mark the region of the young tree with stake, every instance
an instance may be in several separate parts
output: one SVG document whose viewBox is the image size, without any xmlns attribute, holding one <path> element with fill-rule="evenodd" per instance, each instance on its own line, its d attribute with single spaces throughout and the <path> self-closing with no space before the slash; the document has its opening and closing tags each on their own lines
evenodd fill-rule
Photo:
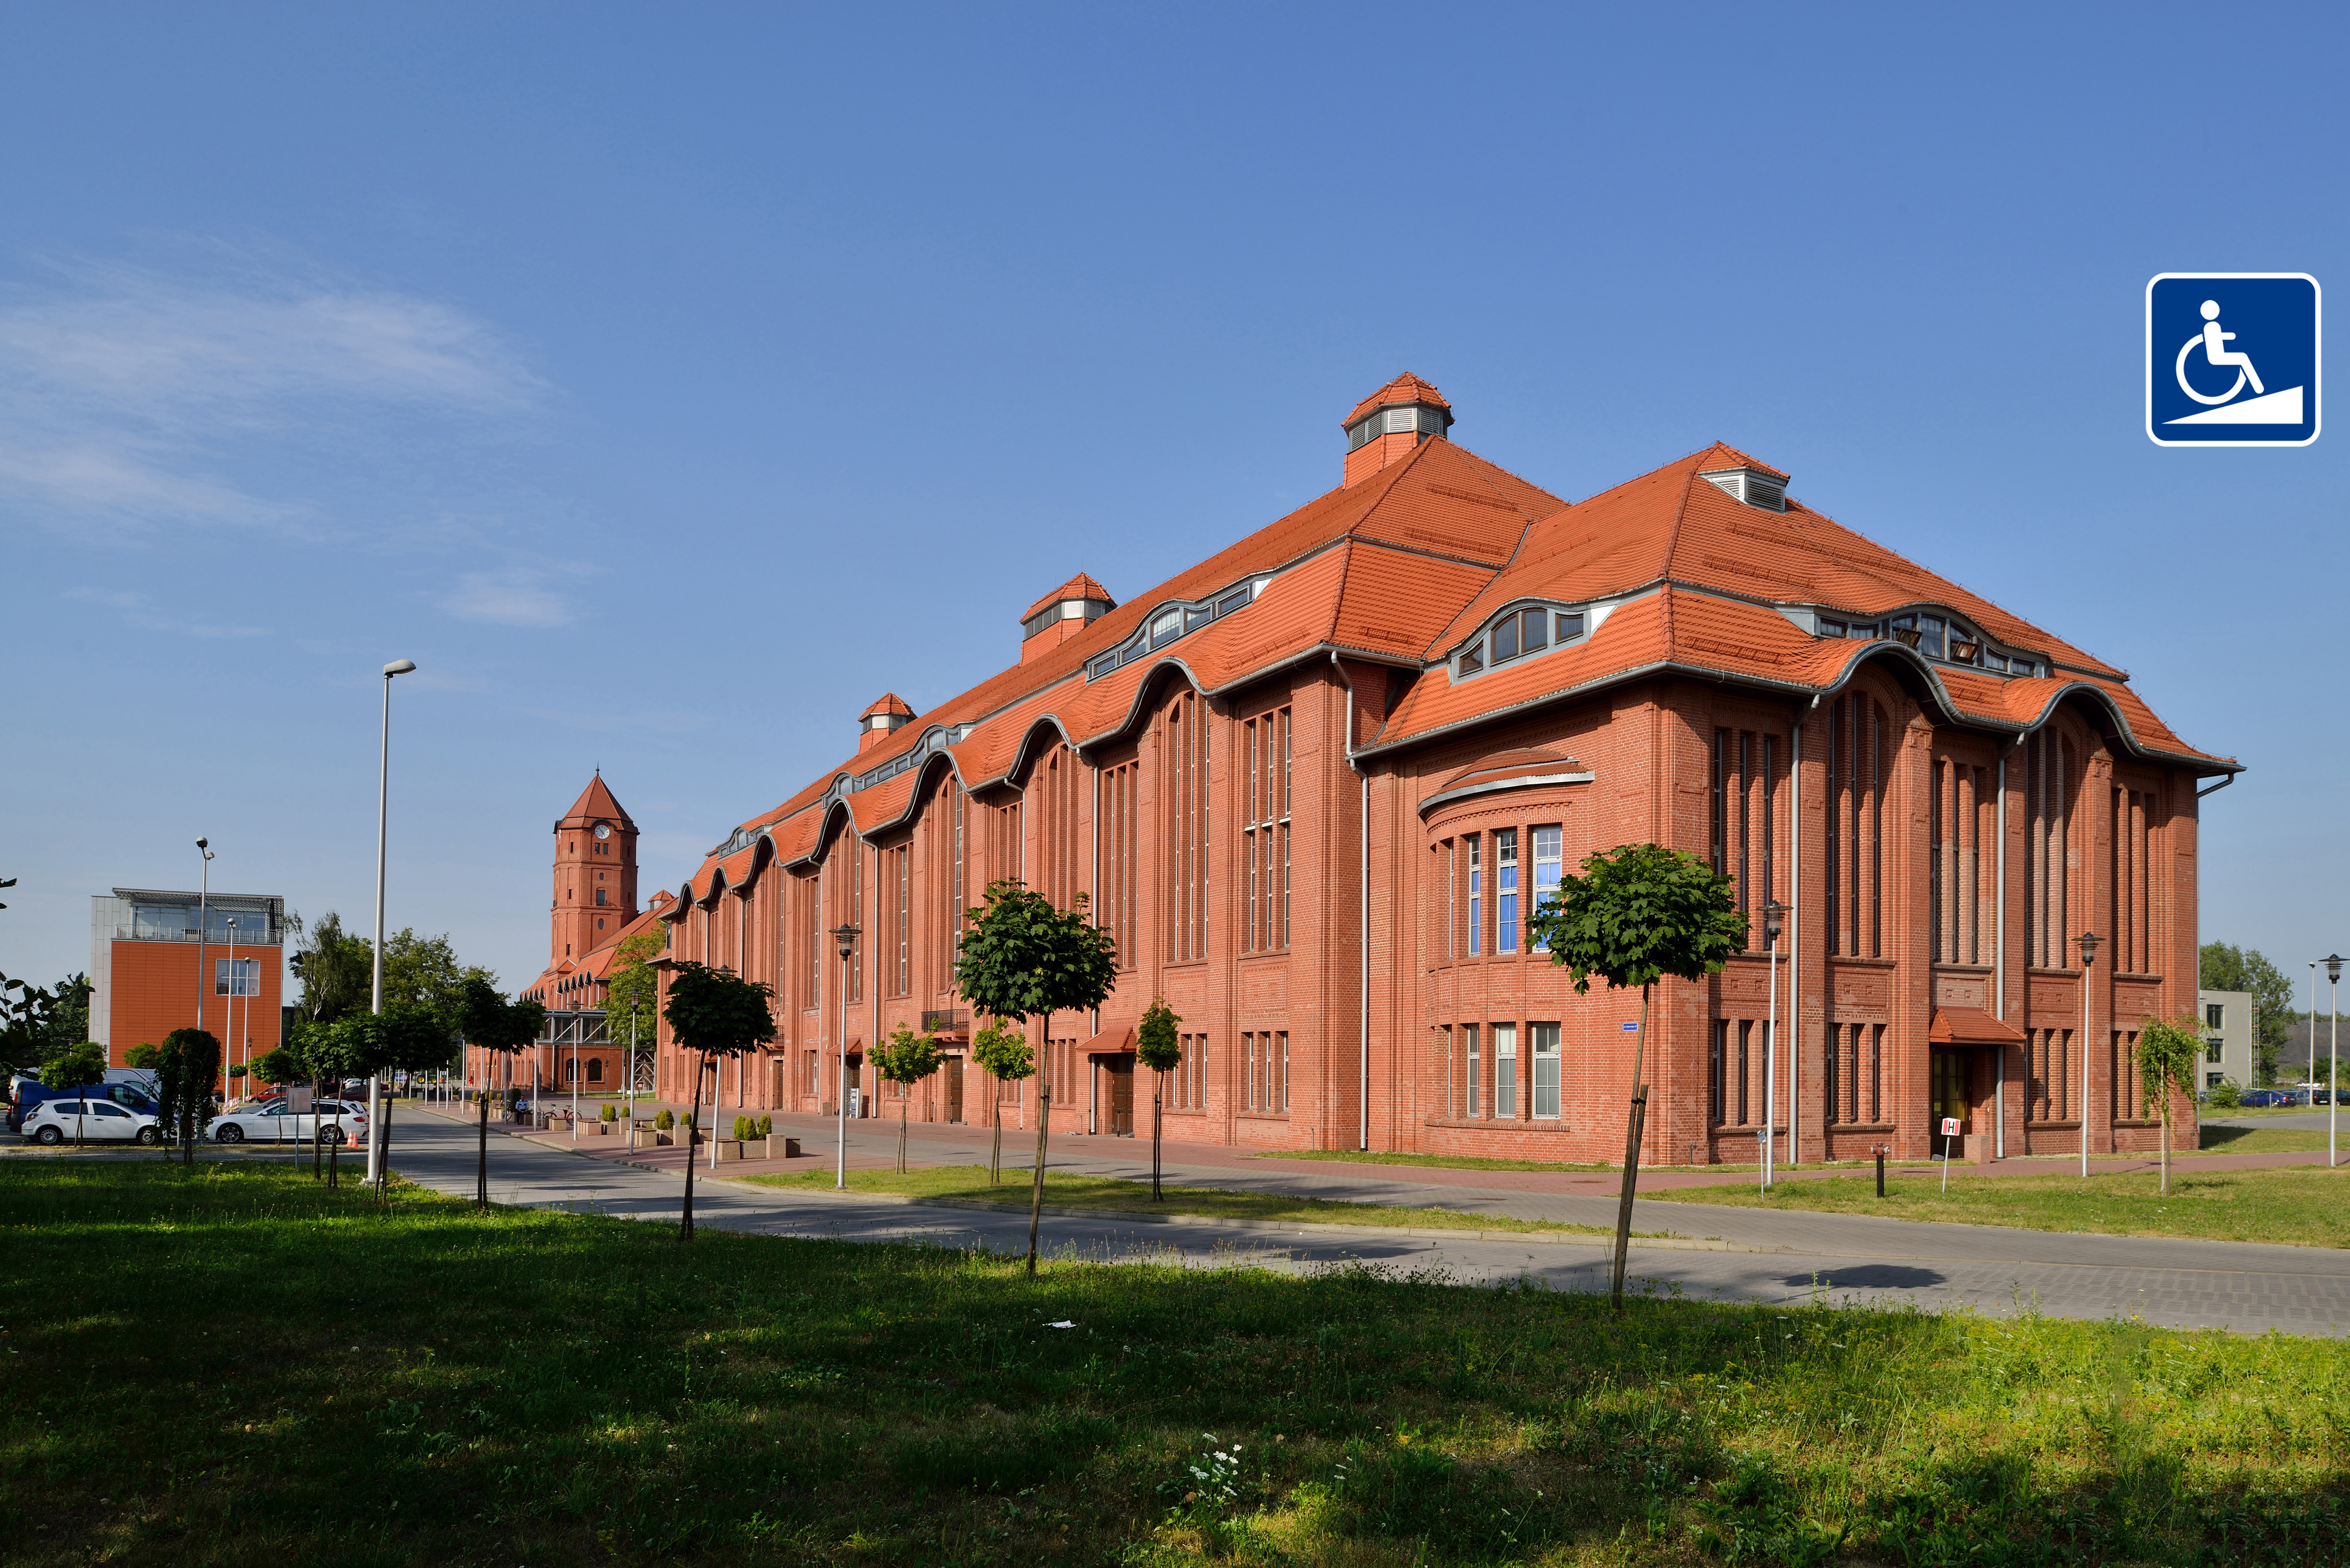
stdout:
<svg viewBox="0 0 2350 1568">
<path fill-rule="evenodd" d="M 1154 1074 L 1152 1091 L 1153 1156 L 1152 1200 L 1162 1201 L 1161 1166 L 1162 1102 L 1165 1074 L 1180 1065 L 1182 1059 L 1177 1026 L 1181 1021 L 1159 997 L 1144 1013 L 1138 1027 L 1138 1061 Z"/>
<path fill-rule="evenodd" d="M 900 1086 L 900 1135 L 898 1145 L 897 1170 L 902 1174 L 907 1168 L 908 1120 L 912 1086 L 938 1071 L 945 1060 L 935 1039 L 927 1034 L 918 1036 L 902 1025 L 888 1037 L 875 1054 L 879 1077 Z"/>
<path fill-rule="evenodd" d="M 2136 1048 L 2143 1082 L 2149 1094 L 2158 1098 L 2162 1129 L 2160 1190 L 2166 1196 L 2169 1191 L 2173 1127 L 2174 1092 L 2191 1100 L 2196 1091 L 2195 1075 L 2202 1050 L 2200 1031 L 2193 1017 L 2149 1021 L 2141 1026 Z"/>
<path fill-rule="evenodd" d="M 701 1082 L 712 1064 L 742 1054 L 775 1038 L 776 1031 L 772 1010 L 772 988 L 762 982 L 746 981 L 723 969 L 713 970 L 697 962 L 684 961 L 675 964 L 663 1012 L 677 1045 L 700 1056 L 694 1089 L 698 1112 Z M 698 1129 L 688 1141 L 685 1191 L 680 1237 L 681 1242 L 692 1240 L 693 1147 L 701 1137 Z"/>
<path fill-rule="evenodd" d="M 1022 1082 L 1035 1075 L 1035 1056 L 1022 1031 L 999 1020 L 993 1020 L 972 1040 L 972 1059 L 995 1082 Z M 1002 1097 L 1000 1090 L 992 1092 L 994 1102 L 993 1112 L 993 1135 L 990 1166 L 990 1184 L 1000 1183 L 1002 1128 Z"/>
<path fill-rule="evenodd" d="M 983 907 L 968 910 L 969 926 L 960 941 L 955 970 L 956 990 L 975 1007 L 997 1019 L 1024 1023 L 1031 1015 L 1049 1018 L 1054 1012 L 1097 1008 L 1116 984 L 1116 944 L 1112 931 L 1093 924 L 1087 914 L 1087 895 L 1077 893 L 1073 909 L 1059 911 L 1044 897 L 1012 878 L 989 884 Z M 1050 1105 L 1050 1084 L 1041 1082 L 1038 1098 L 1038 1139 L 1033 1181 L 1027 1272 L 1035 1272 Z"/>
<path fill-rule="evenodd" d="M 161 1108 L 167 1117 L 176 1120 L 181 1132 L 183 1164 L 192 1165 L 192 1148 L 214 1115 L 212 1097 L 217 1084 L 222 1062 L 222 1047 L 217 1038 L 205 1030 L 182 1027 L 168 1033 L 159 1054 L 159 1075 L 165 1096 Z"/>
<path fill-rule="evenodd" d="M 1641 1013 L 1632 1065 L 1625 1161 L 1612 1272 L 1611 1305 L 1620 1311 L 1648 1093 L 1642 1075 L 1652 986 L 1666 975 L 1695 981 L 1719 972 L 1745 942 L 1748 920 L 1735 907 L 1731 882 L 1694 856 L 1647 843 L 1594 854 L 1527 919 L 1530 939 L 1571 973 L 1577 994 L 1587 994 L 1589 978 L 1596 973 L 1615 989 L 1640 988 Z"/>
<path fill-rule="evenodd" d="M 107 1058 L 105 1047 L 90 1043 L 68 1048 L 41 1065 L 38 1075 L 43 1086 L 59 1091 L 82 1091 L 104 1082 Z M 88 1099 L 85 1092 L 77 1102 L 76 1147 L 84 1146 L 84 1110 Z"/>
<path fill-rule="evenodd" d="M 544 1031 L 546 1009 L 538 1002 L 508 1002 L 487 979 L 478 975 L 466 978 L 458 1005 L 459 1023 L 464 1040 L 486 1051 L 511 1057 L 526 1048 Z M 486 1137 L 490 1096 L 485 1087 L 479 1096 L 477 1206 L 487 1207 Z"/>
</svg>

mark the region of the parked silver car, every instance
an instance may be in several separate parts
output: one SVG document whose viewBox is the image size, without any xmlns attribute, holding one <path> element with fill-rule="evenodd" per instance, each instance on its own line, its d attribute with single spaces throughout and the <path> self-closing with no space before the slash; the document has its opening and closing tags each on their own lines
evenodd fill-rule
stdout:
<svg viewBox="0 0 2350 1568">
<path fill-rule="evenodd" d="M 239 1108 L 213 1119 L 209 1134 L 216 1143 L 232 1144 L 243 1142 L 289 1143 L 315 1138 L 321 1143 L 364 1138 L 368 1117 L 362 1106 L 348 1102 L 321 1100 L 314 1111 L 292 1112 L 283 1099 Z"/>
</svg>

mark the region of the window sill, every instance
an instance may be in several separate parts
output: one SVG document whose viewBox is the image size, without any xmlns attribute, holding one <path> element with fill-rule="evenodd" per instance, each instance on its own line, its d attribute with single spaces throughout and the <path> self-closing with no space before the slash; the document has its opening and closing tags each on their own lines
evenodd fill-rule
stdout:
<svg viewBox="0 0 2350 1568">
<path fill-rule="evenodd" d="M 1897 1131 L 1897 1124 L 1888 1122 L 1868 1123 L 1848 1123 L 1830 1122 L 1825 1125 L 1830 1135 L 1855 1134 L 1889 1134 Z"/>
<path fill-rule="evenodd" d="M 1271 1121 L 1286 1122 L 1291 1119 L 1289 1112 L 1243 1110 L 1235 1113 L 1235 1119 L 1244 1121 Z"/>
<path fill-rule="evenodd" d="M 1845 954 L 1831 950 L 1825 956 L 1828 962 L 1840 965 L 1891 971 L 1897 968 L 1899 961 L 1894 959 L 1874 958 L 1853 954 Z"/>
<path fill-rule="evenodd" d="M 2077 1132 L 2081 1126 L 2079 1120 L 2064 1120 L 2060 1121 L 2026 1121 L 2025 1129 L 2030 1132 L 2053 1131 L 2064 1131 Z"/>
<path fill-rule="evenodd" d="M 1563 1116 L 1529 1117 L 1429 1118 L 1422 1124 L 1427 1127 L 1492 1131 L 1558 1131 L 1566 1128 Z"/>
</svg>

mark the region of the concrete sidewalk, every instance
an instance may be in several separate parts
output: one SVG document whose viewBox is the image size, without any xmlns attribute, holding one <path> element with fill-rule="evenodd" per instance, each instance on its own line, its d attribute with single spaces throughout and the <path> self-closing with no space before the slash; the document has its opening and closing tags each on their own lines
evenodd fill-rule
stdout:
<svg viewBox="0 0 2350 1568">
<path fill-rule="evenodd" d="M 2333 1334 L 2350 1325 L 2350 1254 L 2337 1250 L 2061 1233 L 1834 1215 L 1638 1203 L 1635 1230 L 1675 1231 L 1711 1247 L 1634 1241 L 1631 1272 L 1655 1288 L 1724 1299 L 1800 1301 L 1823 1288 L 1831 1299 L 2096 1318 L 2133 1315 L 2164 1324 Z M 1201 1265 L 1243 1257 L 1288 1268 L 1356 1258 L 1408 1269 L 1436 1268 L 1470 1282 L 1531 1275 L 1568 1290 L 1606 1288 L 1605 1240 L 1450 1237 L 1378 1230 L 1263 1229 L 1201 1220 L 1176 1226 L 1128 1215 L 1049 1216 L 1041 1233 L 1055 1253 L 1093 1259 L 1149 1258 Z M 709 1224 L 771 1232 L 871 1240 L 926 1240 L 1014 1251 L 1025 1248 L 1025 1210 L 957 1210 L 764 1187 L 725 1179 L 758 1168 L 747 1162 L 697 1173 L 696 1214 Z M 1399 1181 L 1316 1162 L 1233 1160 L 1168 1165 L 1170 1179 L 1194 1184 L 1613 1224 L 1615 1198 Z M 496 1199 L 674 1220 L 681 1194 L 681 1169 L 573 1151 L 568 1138 L 504 1136 L 492 1143 L 492 1189 Z M 471 1194 L 474 1181 L 472 1127 L 421 1115 L 393 1164 L 404 1175 L 441 1190 Z M 1053 1139 L 1051 1168 L 1101 1176 L 1148 1174 L 1149 1147 L 1126 1139 Z M 948 1129 L 925 1141 L 933 1163 L 967 1163 L 985 1150 L 984 1129 Z M 870 1122 L 851 1134 L 851 1154 L 866 1166 L 894 1162 L 895 1128 Z M 813 1155 L 793 1168 L 820 1167 Z"/>
</svg>

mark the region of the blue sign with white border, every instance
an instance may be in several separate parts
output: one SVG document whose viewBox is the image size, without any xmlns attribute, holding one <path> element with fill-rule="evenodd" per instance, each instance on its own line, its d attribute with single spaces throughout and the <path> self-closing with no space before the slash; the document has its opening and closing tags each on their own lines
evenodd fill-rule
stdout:
<svg viewBox="0 0 2350 1568">
<path fill-rule="evenodd" d="M 2166 273 L 2150 279 L 2146 295 L 2146 421 L 2148 439 L 2163 446 L 2306 446 L 2320 434 L 2322 296 L 2318 282 L 2307 274 Z"/>
</svg>

